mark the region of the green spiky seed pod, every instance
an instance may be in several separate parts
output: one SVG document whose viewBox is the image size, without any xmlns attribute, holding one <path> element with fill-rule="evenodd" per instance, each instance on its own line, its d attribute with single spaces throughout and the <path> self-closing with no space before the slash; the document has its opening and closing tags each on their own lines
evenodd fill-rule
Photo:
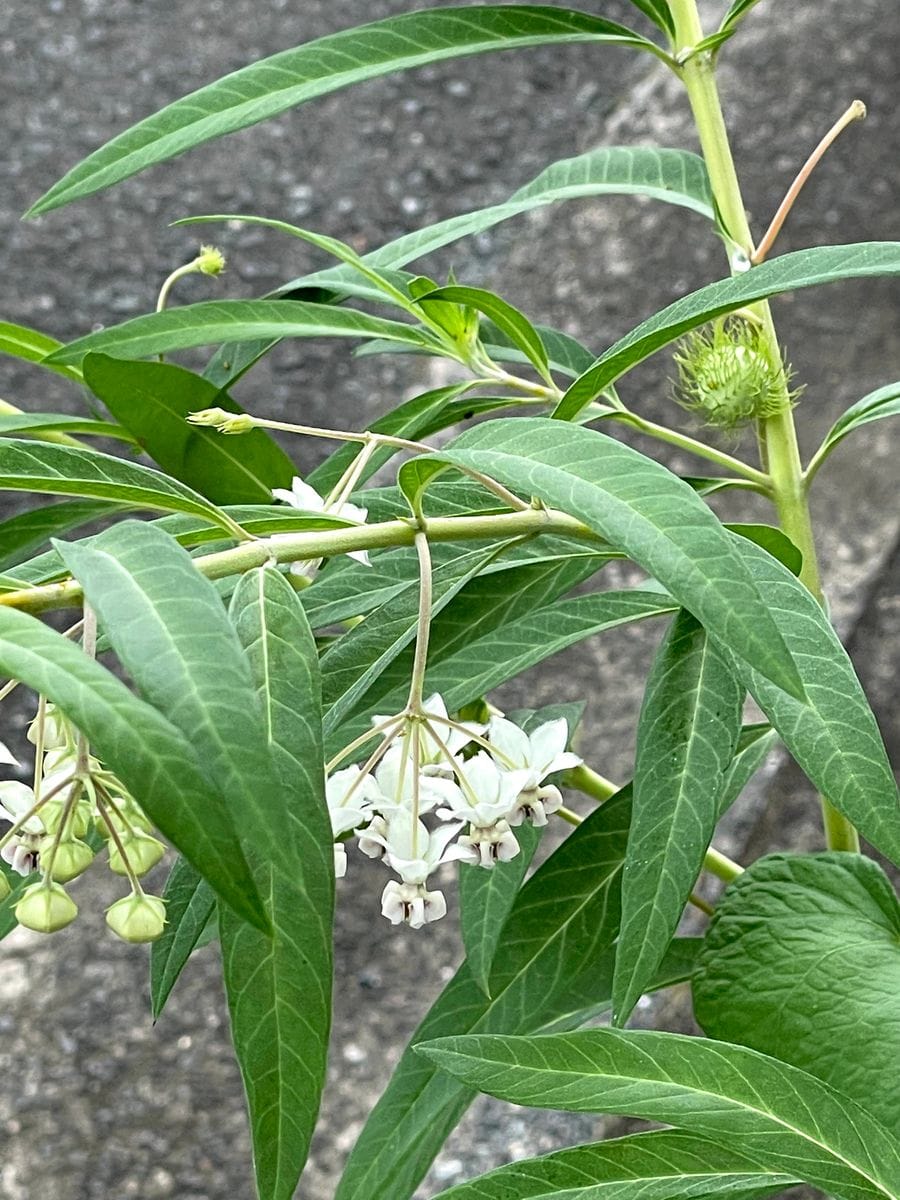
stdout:
<svg viewBox="0 0 900 1200">
<path fill-rule="evenodd" d="M 15 908 L 16 919 L 21 926 L 42 933 L 51 933 L 63 929 L 75 919 L 78 913 L 77 906 L 60 883 L 41 880 L 26 888 Z"/>
<path fill-rule="evenodd" d="M 770 418 L 790 407 L 796 394 L 788 391 L 789 368 L 780 362 L 773 362 L 762 341 L 760 330 L 750 322 L 737 317 L 715 322 L 705 330 L 692 332 L 680 342 L 674 358 L 679 373 L 673 391 L 677 402 L 700 417 L 706 425 L 731 431 L 759 419 Z"/>
</svg>

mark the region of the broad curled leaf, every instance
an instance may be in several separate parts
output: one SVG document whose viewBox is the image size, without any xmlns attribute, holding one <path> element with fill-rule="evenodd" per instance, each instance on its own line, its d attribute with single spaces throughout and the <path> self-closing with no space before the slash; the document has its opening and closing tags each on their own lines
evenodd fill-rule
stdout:
<svg viewBox="0 0 900 1200">
<path fill-rule="evenodd" d="M 215 406 L 233 412 L 241 411 L 230 397 L 201 377 L 181 367 L 168 363 L 127 361 L 92 352 L 84 360 L 85 382 L 94 394 L 136 439 L 144 451 L 170 476 L 190 486 L 217 504 L 272 503 L 272 487 L 289 487 L 295 470 L 290 459 L 262 429 L 254 429 L 238 437 L 228 437 L 211 430 L 186 423 L 188 413 Z"/>
<path fill-rule="evenodd" d="M 28 216 L 35 216 L 112 185 L 156 163 L 173 158 L 202 143 L 259 122 L 316 97 L 371 78 L 462 55 L 540 45 L 585 42 L 613 42 L 642 48 L 663 56 L 660 48 L 624 27 L 595 16 L 554 7 L 523 5 L 495 6 L 487 5 L 408 13 L 337 33 L 255 62 L 179 100 L 125 131 L 77 165 L 29 209 Z"/>
<path fill-rule="evenodd" d="M 693 988 L 695 1015 L 708 1036 L 745 1045 L 801 1067 L 857 1101 L 891 1127 L 896 1125 L 900 1107 L 900 1006 L 900 904 L 882 869 L 869 858 L 842 852 L 810 855 L 775 854 L 756 860 L 726 891 L 710 922 Z"/>
<path fill-rule="evenodd" d="M 675 1034 L 598 1029 L 539 1037 L 483 1035 L 445 1038 L 420 1046 L 418 1052 L 467 1085 L 517 1104 L 570 1111 L 621 1114 L 669 1124 L 701 1135 L 725 1148 L 736 1147 L 764 1168 L 794 1176 L 845 1200 L 894 1200 L 900 1191 L 900 1141 L 862 1107 L 806 1072 L 742 1046 Z"/>
</svg>

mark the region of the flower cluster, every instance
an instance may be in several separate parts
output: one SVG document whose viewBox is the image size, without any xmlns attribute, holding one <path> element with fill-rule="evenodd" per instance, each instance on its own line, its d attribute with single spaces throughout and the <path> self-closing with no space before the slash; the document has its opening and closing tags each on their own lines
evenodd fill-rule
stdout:
<svg viewBox="0 0 900 1200">
<path fill-rule="evenodd" d="M 564 719 L 548 721 L 529 734 L 501 716 L 493 716 L 486 726 L 450 720 L 442 696 L 434 694 L 417 714 L 374 718 L 375 734 L 383 733 L 383 742 L 363 767 L 353 765 L 330 774 L 326 791 L 335 844 L 335 872 L 341 878 L 347 871 L 346 839 L 356 833 L 361 853 L 380 860 L 398 877 L 388 882 L 382 896 L 382 914 L 394 924 L 405 922 L 415 929 L 446 914 L 446 902 L 440 890 L 428 890 L 428 878 L 443 864 L 454 860 L 489 868 L 518 854 L 520 847 L 512 828 L 527 820 L 542 827 L 563 802 L 558 788 L 543 781 L 551 774 L 580 764 L 580 758 L 565 750 L 569 729 Z"/>
<path fill-rule="evenodd" d="M 0 782 L 0 818 L 11 826 L 0 838 L 0 855 L 16 874 L 26 877 L 39 871 L 42 877 L 24 888 L 15 905 L 15 915 L 20 925 L 41 932 L 55 932 L 73 922 L 79 910 L 65 887 L 89 867 L 99 849 L 108 843 L 108 868 L 115 874 L 127 877 L 132 885 L 131 893 L 113 904 L 107 911 L 107 923 L 123 940 L 135 942 L 151 941 L 161 936 L 165 923 L 165 906 L 161 898 L 145 894 L 138 880 L 160 862 L 166 846 L 152 835 L 152 825 L 118 779 L 91 755 L 65 717 L 49 704 L 42 704 L 27 734 L 39 755 L 33 788 L 13 779 Z M 6 875 L 0 874 L 0 902 L 12 891 Z M 0 761 L 15 762 L 3 746 Z"/>
</svg>

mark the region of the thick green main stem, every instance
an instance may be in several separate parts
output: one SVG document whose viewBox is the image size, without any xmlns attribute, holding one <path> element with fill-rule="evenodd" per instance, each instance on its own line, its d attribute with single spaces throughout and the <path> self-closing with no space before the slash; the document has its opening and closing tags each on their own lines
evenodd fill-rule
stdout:
<svg viewBox="0 0 900 1200">
<path fill-rule="evenodd" d="M 704 33 L 695 0 L 669 0 L 676 31 L 676 56 L 683 55 L 682 77 L 687 90 L 716 202 L 735 251 L 749 260 L 753 250 L 753 242 L 731 149 L 715 78 L 715 54 L 710 52 L 691 54 L 691 49 L 702 41 Z M 821 604 L 823 599 L 814 539 L 794 421 L 788 395 L 788 380 L 784 375 L 785 405 L 779 415 L 760 421 L 760 440 L 770 478 L 771 495 L 779 515 L 781 526 L 803 555 L 801 579 Z M 822 797 L 823 822 L 829 849 L 859 851 L 856 829 Z M 769 305 L 762 301 L 754 307 L 762 325 L 767 348 L 773 361 L 781 361 L 782 355 Z"/>
</svg>

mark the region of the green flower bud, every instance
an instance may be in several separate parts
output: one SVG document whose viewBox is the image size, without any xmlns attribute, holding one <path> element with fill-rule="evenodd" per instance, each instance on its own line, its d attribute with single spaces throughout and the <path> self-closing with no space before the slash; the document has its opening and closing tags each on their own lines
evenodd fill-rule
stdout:
<svg viewBox="0 0 900 1200">
<path fill-rule="evenodd" d="M 708 425 L 727 430 L 734 430 L 755 420 L 769 418 L 789 408 L 798 393 L 791 393 L 787 387 L 790 371 L 779 361 L 773 361 L 762 341 L 759 329 L 748 321 L 733 318 L 713 323 L 711 329 L 692 333 L 682 340 L 674 357 L 679 373 L 675 388 L 675 398 L 682 406 L 698 415 Z"/>
<path fill-rule="evenodd" d="M 56 882 L 39 881 L 27 887 L 14 909 L 18 923 L 22 926 L 37 932 L 50 933 L 63 929 L 74 920 L 78 912 L 77 906 L 62 886 Z"/>
<path fill-rule="evenodd" d="M 107 911 L 106 918 L 107 924 L 119 937 L 128 942 L 137 943 L 151 942 L 156 940 L 162 935 L 166 922 L 165 902 L 159 897 L 145 894 L 132 894 L 114 903 Z"/>
<path fill-rule="evenodd" d="M 163 857 L 166 847 L 161 841 L 145 833 L 139 831 L 133 834 L 126 834 L 121 837 L 122 849 L 134 873 L 138 876 L 142 876 L 152 869 Z M 127 875 L 128 870 L 118 846 L 113 842 L 109 844 L 109 867 L 114 874 Z"/>
<path fill-rule="evenodd" d="M 0 872 L 0 902 L 4 901 L 10 894 L 12 890 L 6 875 Z"/>
<path fill-rule="evenodd" d="M 94 851 L 83 841 L 74 838 L 61 842 L 52 858 L 51 878 L 58 883 L 66 883 L 77 877 L 85 871 L 94 858 Z M 40 844 L 41 865 L 49 864 L 52 852 L 54 837 L 47 837 Z"/>
<path fill-rule="evenodd" d="M 80 801 L 75 806 L 71 813 L 67 834 L 71 837 L 80 839 L 86 836 L 90 827 L 92 818 L 90 802 Z M 63 816 L 67 801 L 60 795 L 46 802 L 41 809 L 40 813 L 44 826 L 48 833 L 56 833 Z"/>
</svg>

